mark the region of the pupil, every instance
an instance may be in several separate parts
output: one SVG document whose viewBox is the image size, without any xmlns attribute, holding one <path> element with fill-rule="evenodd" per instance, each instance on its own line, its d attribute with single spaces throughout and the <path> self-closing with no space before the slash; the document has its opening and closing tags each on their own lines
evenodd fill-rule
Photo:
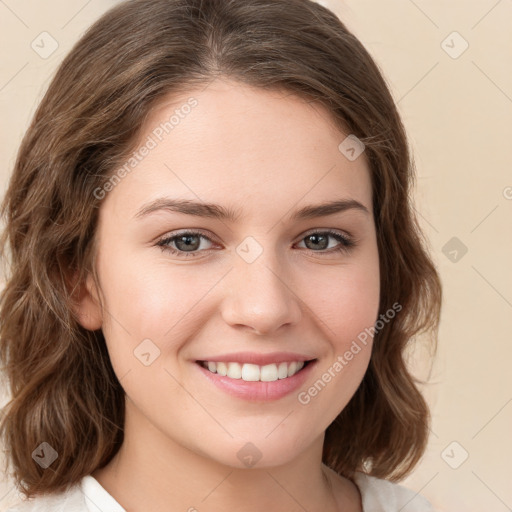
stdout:
<svg viewBox="0 0 512 512">
<path fill-rule="evenodd" d="M 180 249 L 182 249 L 183 248 L 179 247 L 180 242 L 185 244 L 184 247 L 186 251 L 187 247 L 188 249 L 193 250 L 198 248 L 198 244 L 197 241 L 198 237 L 195 235 L 189 235 L 185 236 L 181 236 L 181 237 L 177 239 L 177 244 Z M 196 239 L 196 243 L 191 243 L 191 239 L 195 239 L 194 238 Z"/>
<path fill-rule="evenodd" d="M 327 239 L 328 238 L 322 235 L 312 234 L 314 235 L 309 235 L 308 238 L 311 242 L 312 240 L 314 244 L 318 244 L 320 238 L 320 244 L 323 238 L 324 245 L 323 243 L 322 248 L 325 248 L 325 242 Z M 318 247 L 318 245 L 314 245 L 317 247 Z"/>
</svg>

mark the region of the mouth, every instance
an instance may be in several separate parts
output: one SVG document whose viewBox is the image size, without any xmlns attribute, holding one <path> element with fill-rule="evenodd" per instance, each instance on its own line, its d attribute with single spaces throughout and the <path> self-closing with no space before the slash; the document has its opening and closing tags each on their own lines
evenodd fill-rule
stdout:
<svg viewBox="0 0 512 512">
<path fill-rule="evenodd" d="M 233 397 L 247 401 L 260 403 L 278 400 L 287 396 L 304 384 L 313 371 L 318 362 L 317 358 L 308 360 L 292 360 L 260 365 L 235 361 L 217 361 L 197 360 L 195 366 L 206 379 L 206 383 L 215 387 Z"/>
<path fill-rule="evenodd" d="M 304 361 L 295 361 L 275 363 L 264 365 L 259 365 L 250 363 L 228 362 L 204 361 L 196 361 L 196 363 L 214 374 L 236 380 L 240 379 L 246 382 L 272 382 L 293 377 L 316 359 Z"/>
</svg>

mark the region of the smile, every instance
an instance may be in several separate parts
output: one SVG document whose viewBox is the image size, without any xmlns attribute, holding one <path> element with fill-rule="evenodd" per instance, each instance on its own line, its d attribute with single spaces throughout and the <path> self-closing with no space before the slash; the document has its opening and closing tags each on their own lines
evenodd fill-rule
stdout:
<svg viewBox="0 0 512 512">
<path fill-rule="evenodd" d="M 207 383 L 236 398 L 252 402 L 267 402 L 276 400 L 286 397 L 301 387 L 309 377 L 318 363 L 318 359 L 298 361 L 290 360 L 260 365 L 252 363 L 244 363 L 242 358 L 241 362 L 205 361 L 197 360 L 194 365 L 205 378 Z"/>
<path fill-rule="evenodd" d="M 213 373 L 233 379 L 240 379 L 247 382 L 272 382 L 281 379 L 285 379 L 291 377 L 301 370 L 308 362 L 301 361 L 283 362 L 276 364 L 259 365 L 247 363 L 241 364 L 237 362 L 223 362 L 201 361 L 198 363 Z"/>
</svg>

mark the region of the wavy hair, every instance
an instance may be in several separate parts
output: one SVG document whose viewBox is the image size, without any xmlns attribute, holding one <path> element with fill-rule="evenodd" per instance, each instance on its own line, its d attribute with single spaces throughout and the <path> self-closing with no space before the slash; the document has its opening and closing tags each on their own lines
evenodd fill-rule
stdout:
<svg viewBox="0 0 512 512">
<path fill-rule="evenodd" d="M 151 109 L 171 93 L 180 93 L 223 76 L 254 87 L 285 90 L 325 106 L 342 133 L 356 135 L 364 144 L 372 182 L 372 197 L 380 263 L 380 314 L 400 303 L 402 310 L 376 333 L 368 370 L 352 399 L 326 431 L 322 462 L 351 480 L 357 470 L 396 482 L 409 473 L 421 458 L 428 442 L 429 410 L 407 365 L 406 350 L 418 334 L 426 334 L 435 353 L 441 304 L 441 283 L 413 209 L 411 192 L 416 172 L 400 115 L 379 68 L 362 44 L 331 11 L 310 0 L 127 0 L 108 11 L 80 38 L 57 70 L 23 138 L 0 212 L 6 224 L 0 242 L 0 252 L 8 264 L 5 287 L 0 298 L 0 359 L 12 396 L 1 412 L 0 431 L 12 477 L 25 496 L 61 492 L 109 462 L 123 443 L 125 393 L 113 370 L 102 332 L 84 330 L 73 313 L 74 292 L 90 272 L 95 277 L 95 236 L 99 207 L 94 192 L 125 162 Z M 57 450 L 58 457 L 47 470 L 36 463 L 33 452 L 44 441 Z"/>
</svg>

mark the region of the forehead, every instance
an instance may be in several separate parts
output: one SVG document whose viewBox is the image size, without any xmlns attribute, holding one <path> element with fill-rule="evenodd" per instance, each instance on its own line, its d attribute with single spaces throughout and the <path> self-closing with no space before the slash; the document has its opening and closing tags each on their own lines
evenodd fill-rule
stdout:
<svg viewBox="0 0 512 512">
<path fill-rule="evenodd" d="M 222 143 L 222 148 L 226 151 L 237 149 L 244 145 L 246 149 L 251 140 L 256 149 L 261 142 L 269 150 L 271 141 L 274 147 L 293 147 L 292 139 L 297 141 L 296 146 L 301 146 L 306 138 L 309 142 L 305 149 L 311 146 L 320 148 L 327 137 L 337 141 L 341 135 L 339 122 L 323 104 L 285 89 L 264 89 L 223 78 L 217 78 L 209 84 L 183 92 L 170 94 L 153 106 L 140 130 L 140 143 L 148 135 L 152 135 L 159 140 L 171 138 L 198 148 L 206 149 L 208 145 Z"/>
<path fill-rule="evenodd" d="M 371 210 L 371 181 L 364 153 L 354 161 L 349 160 L 338 148 L 347 135 L 337 128 L 329 111 L 323 106 L 286 91 L 266 90 L 230 81 L 218 79 L 208 85 L 178 94 L 170 95 L 155 106 L 146 119 L 135 147 L 135 155 L 145 146 L 151 148 L 137 163 L 133 170 L 108 194 L 107 201 L 117 203 L 124 197 L 123 203 L 134 207 L 163 195 L 218 203 L 237 210 L 242 215 L 262 215 L 263 211 L 282 210 L 301 203 L 308 204 L 318 200 L 352 198 L 364 204 Z"/>
</svg>

